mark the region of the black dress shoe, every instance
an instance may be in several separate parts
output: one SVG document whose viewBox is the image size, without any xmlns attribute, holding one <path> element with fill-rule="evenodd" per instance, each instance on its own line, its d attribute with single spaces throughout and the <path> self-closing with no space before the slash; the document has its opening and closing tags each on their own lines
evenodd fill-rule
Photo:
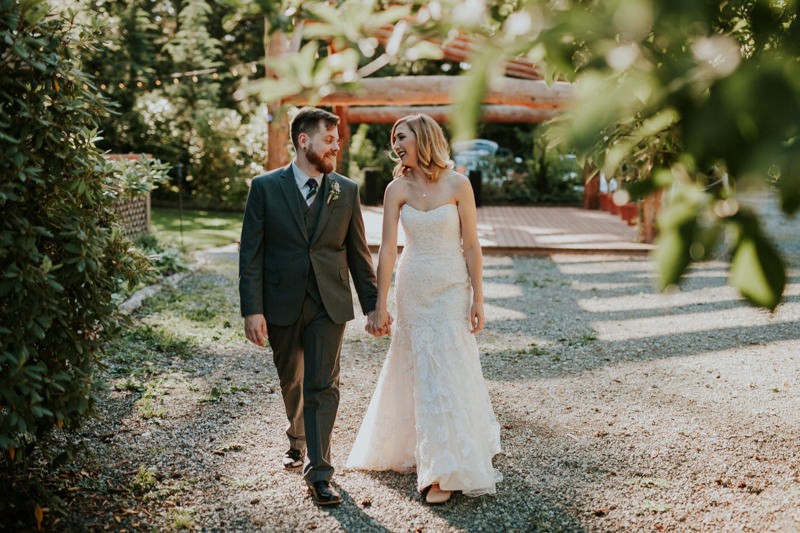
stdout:
<svg viewBox="0 0 800 533">
<path fill-rule="evenodd" d="M 284 455 L 282 461 L 284 468 L 288 470 L 294 470 L 303 466 L 304 455 L 303 451 L 298 449 L 290 448 Z"/>
<path fill-rule="evenodd" d="M 319 480 L 321 481 L 307 482 L 311 496 L 315 503 L 322 506 L 329 505 L 337 505 L 341 503 L 341 496 L 330 486 L 330 482 L 326 480 Z"/>
</svg>

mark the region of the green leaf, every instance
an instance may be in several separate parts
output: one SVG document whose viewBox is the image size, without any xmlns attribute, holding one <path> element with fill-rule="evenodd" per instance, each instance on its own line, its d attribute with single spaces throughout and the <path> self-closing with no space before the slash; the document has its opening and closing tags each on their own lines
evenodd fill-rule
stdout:
<svg viewBox="0 0 800 533">
<path fill-rule="evenodd" d="M 374 28 L 379 28 L 385 25 L 394 23 L 410 14 L 411 5 L 395 5 L 381 10 L 371 14 L 367 24 Z"/>
<path fill-rule="evenodd" d="M 48 409 L 38 405 L 34 405 L 30 407 L 31 412 L 34 416 L 39 418 L 44 417 L 52 417 L 54 413 Z"/>
<path fill-rule="evenodd" d="M 10 136 L 0 131 L 0 139 L 10 142 L 14 144 L 19 144 L 19 139 Z"/>
<path fill-rule="evenodd" d="M 785 267 L 778 253 L 771 243 L 759 232 L 744 233 L 743 231 L 737 246 L 731 263 L 729 283 L 738 289 L 741 293 L 751 304 L 769 309 L 773 311 L 780 302 L 786 281 Z"/>
<path fill-rule="evenodd" d="M 45 17 L 50 9 L 48 2 L 41 0 L 31 0 L 24 2 L 25 8 L 23 11 L 24 17 L 27 23 L 31 25 L 36 25 Z"/>
<path fill-rule="evenodd" d="M 656 241 L 656 248 L 653 252 L 652 257 L 656 265 L 659 276 L 658 285 L 661 290 L 678 283 L 690 261 L 690 255 L 689 251 L 690 245 L 689 241 L 678 228 L 674 227 L 662 231 Z"/>
<path fill-rule="evenodd" d="M 471 67 L 466 74 L 461 76 L 454 89 L 455 93 L 452 96 L 455 108 L 451 120 L 454 141 L 470 139 L 474 137 L 480 116 L 483 98 L 489 87 L 489 81 L 495 75 L 495 71 L 502 62 L 497 59 L 501 52 L 489 46 L 485 46 L 478 55 L 472 58 Z"/>
<path fill-rule="evenodd" d="M 18 441 L 4 434 L 0 433 L 0 449 L 6 450 L 11 447 L 17 448 L 19 445 Z"/>
<path fill-rule="evenodd" d="M 439 60 L 443 58 L 443 52 L 440 46 L 434 44 L 427 41 L 420 41 L 409 48 L 406 53 L 406 57 L 414 61 L 425 59 Z"/>
<path fill-rule="evenodd" d="M 55 280 L 51 278 L 47 278 L 47 284 L 55 291 L 59 293 L 64 291 L 64 286 L 59 283 Z"/>
<path fill-rule="evenodd" d="M 44 339 L 45 335 L 45 333 L 43 329 L 35 322 L 30 325 L 30 329 L 35 337 L 39 339 Z"/>
</svg>

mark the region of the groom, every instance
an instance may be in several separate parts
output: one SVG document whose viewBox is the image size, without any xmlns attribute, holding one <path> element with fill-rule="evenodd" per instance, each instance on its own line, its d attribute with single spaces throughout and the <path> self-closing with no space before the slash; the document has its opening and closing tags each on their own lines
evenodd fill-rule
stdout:
<svg viewBox="0 0 800 533">
<path fill-rule="evenodd" d="M 353 280 L 362 311 L 371 315 L 375 308 L 377 296 L 376 279 L 366 239 L 356 183 L 333 171 L 339 150 L 338 116 L 318 108 L 307 107 L 300 110 L 291 123 L 290 130 L 296 156 L 290 165 L 256 177 L 252 182 L 245 210 L 241 238 L 239 271 L 240 277 L 239 290 L 246 337 L 259 346 L 271 345 L 289 425 L 286 432 L 290 447 L 283 457 L 284 468 L 293 469 L 303 466 L 305 451 L 309 457 L 302 472 L 316 504 L 335 505 L 342 500 L 330 484 L 333 470 L 330 453 L 331 435 L 339 403 L 339 358 L 346 322 L 354 317 L 349 277 Z"/>
</svg>

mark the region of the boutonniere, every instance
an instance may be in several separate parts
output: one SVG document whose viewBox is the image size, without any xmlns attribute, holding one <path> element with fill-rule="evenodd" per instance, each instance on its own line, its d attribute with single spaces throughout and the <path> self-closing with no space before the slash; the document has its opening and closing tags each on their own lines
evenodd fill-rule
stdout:
<svg viewBox="0 0 800 533">
<path fill-rule="evenodd" d="M 332 201 L 336 201 L 339 197 L 341 192 L 341 188 L 339 182 L 335 180 L 331 180 L 331 186 L 326 200 L 326 204 L 330 204 Z"/>
</svg>

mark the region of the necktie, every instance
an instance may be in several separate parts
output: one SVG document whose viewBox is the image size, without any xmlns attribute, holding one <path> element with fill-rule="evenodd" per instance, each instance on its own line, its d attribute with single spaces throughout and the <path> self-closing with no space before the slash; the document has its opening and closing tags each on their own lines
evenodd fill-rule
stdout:
<svg viewBox="0 0 800 533">
<path fill-rule="evenodd" d="M 305 199 L 308 205 L 310 205 L 314 196 L 316 193 L 318 186 L 318 184 L 316 180 L 312 178 L 309 178 L 306 183 L 306 185 L 309 189 L 308 193 L 306 194 Z"/>
</svg>

